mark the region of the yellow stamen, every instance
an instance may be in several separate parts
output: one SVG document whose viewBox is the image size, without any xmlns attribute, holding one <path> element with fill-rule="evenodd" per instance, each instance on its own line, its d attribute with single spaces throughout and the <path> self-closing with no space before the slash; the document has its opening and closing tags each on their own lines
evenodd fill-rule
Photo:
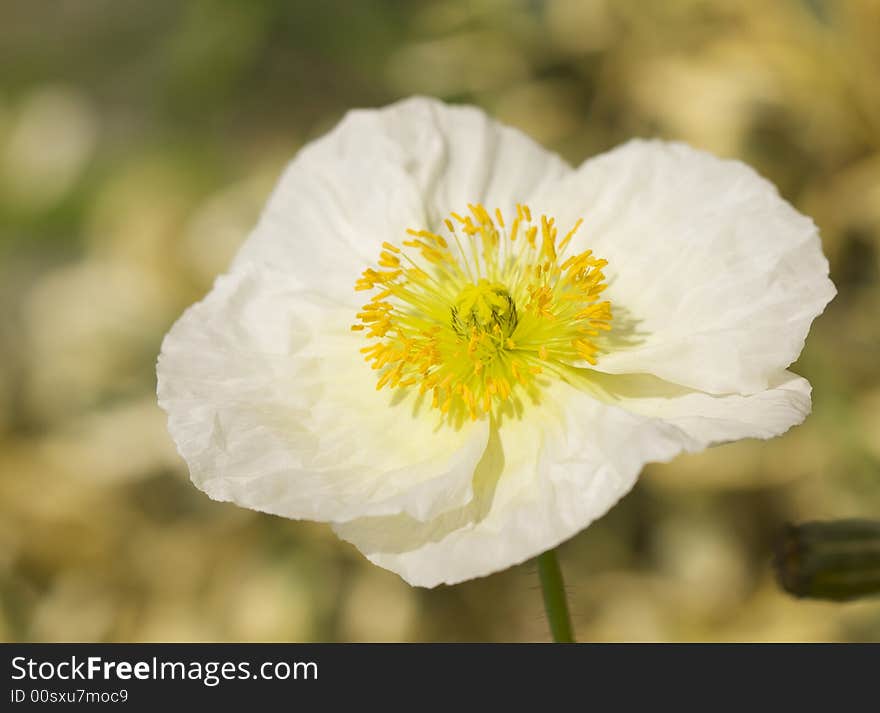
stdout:
<svg viewBox="0 0 880 713">
<path fill-rule="evenodd" d="M 451 420 L 476 419 L 500 409 L 508 401 L 537 393 L 537 377 L 546 371 L 561 378 L 584 363 L 595 365 L 602 351 L 595 338 L 612 327 L 611 303 L 597 299 L 606 286 L 603 270 L 607 263 L 589 250 L 561 259 L 583 220 L 579 220 L 558 243 L 555 219 L 543 214 L 535 225 L 529 205 L 520 204 L 508 230 L 501 210 L 491 212 L 478 202 L 467 206 L 468 215 L 453 213 L 442 221 L 458 253 L 451 252 L 447 238 L 430 230 L 409 228 L 401 247 L 383 241 L 377 268 L 367 268 L 355 284 L 355 291 L 376 290 L 372 298 L 356 315 L 359 322 L 350 327 L 377 341 L 359 351 L 378 374 L 377 389 L 418 387 L 420 394 L 431 392 L 430 404 Z M 526 240 L 515 242 L 521 231 Z"/>
</svg>

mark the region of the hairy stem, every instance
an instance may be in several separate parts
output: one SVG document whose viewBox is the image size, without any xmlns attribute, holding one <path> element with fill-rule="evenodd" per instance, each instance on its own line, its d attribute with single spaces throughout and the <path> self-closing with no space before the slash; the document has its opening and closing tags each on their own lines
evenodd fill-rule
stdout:
<svg viewBox="0 0 880 713">
<path fill-rule="evenodd" d="M 550 550 L 537 557 L 538 573 L 542 588 L 545 609 L 550 629 L 554 642 L 559 643 L 574 643 L 574 639 L 562 575 L 555 550 Z"/>
</svg>

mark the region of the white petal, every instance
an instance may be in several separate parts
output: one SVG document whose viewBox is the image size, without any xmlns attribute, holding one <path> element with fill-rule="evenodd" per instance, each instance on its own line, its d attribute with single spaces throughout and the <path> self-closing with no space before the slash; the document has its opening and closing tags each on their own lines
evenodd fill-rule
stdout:
<svg viewBox="0 0 880 713">
<path fill-rule="evenodd" d="M 689 438 L 686 446 L 689 451 L 701 450 L 711 445 L 747 438 L 769 438 L 781 435 L 794 426 L 803 422 L 811 410 L 811 388 L 808 381 L 785 370 L 772 378 L 768 390 L 749 395 L 711 395 L 666 382 L 649 375 L 594 375 L 591 379 L 597 395 L 605 401 L 635 413 L 662 420 L 680 429 Z"/>
<path fill-rule="evenodd" d="M 770 380 L 798 357 L 811 323 L 835 294 L 815 224 L 784 201 L 772 185 L 742 163 L 720 159 L 680 144 L 636 140 L 587 162 L 549 192 L 535 198 L 532 207 L 555 214 L 563 228 L 582 216 L 586 220 L 570 250 L 590 248 L 610 262 L 606 270 L 616 326 L 607 353 L 600 357 L 597 369 L 611 373 L 648 373 L 679 384 L 714 393 L 753 393 L 768 387 Z"/>
<path fill-rule="evenodd" d="M 359 353 L 364 338 L 350 332 L 351 312 L 316 293 L 303 290 L 286 277 L 261 268 L 245 268 L 219 279 L 207 298 L 188 310 L 165 338 L 158 364 L 159 402 L 169 415 L 169 429 L 189 468 L 194 483 L 213 498 L 288 517 L 327 521 L 404 512 L 416 519 L 426 519 L 472 500 L 472 473 L 487 443 L 488 427 L 485 422 L 469 423 L 459 430 L 439 427 L 413 400 L 375 391 L 376 378 Z"/>
<path fill-rule="evenodd" d="M 430 587 L 442 583 L 451 584 L 498 571 L 527 560 L 567 539 L 604 514 L 633 486 L 644 463 L 668 460 L 682 450 L 687 438 L 677 427 L 605 404 L 561 382 L 546 388 L 541 406 L 529 405 L 522 420 L 507 421 L 492 430 L 486 452 L 474 477 L 475 496 L 471 504 L 424 523 L 405 516 L 372 517 L 334 525 L 335 532 L 358 547 L 372 562 L 398 573 L 411 584 Z"/>
<path fill-rule="evenodd" d="M 468 203 L 478 202 L 505 209 L 571 171 L 566 163 L 514 129 L 500 125 L 475 107 L 451 106 L 432 99 L 413 98 L 382 109 L 350 111 L 331 133 L 305 147 L 286 169 L 257 226 L 237 257 L 237 264 L 256 260 L 284 270 L 305 284 L 355 301 L 351 288 L 357 276 L 377 259 L 381 242 L 406 239 L 406 229 L 439 229 L 450 211 L 465 211 Z"/>
</svg>

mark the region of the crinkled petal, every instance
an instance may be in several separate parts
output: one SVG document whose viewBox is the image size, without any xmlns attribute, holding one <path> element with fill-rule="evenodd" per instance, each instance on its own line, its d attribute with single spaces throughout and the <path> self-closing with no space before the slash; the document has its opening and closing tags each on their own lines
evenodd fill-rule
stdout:
<svg viewBox="0 0 880 713">
<path fill-rule="evenodd" d="M 785 370 L 772 378 L 768 389 L 751 395 L 716 395 L 704 393 L 666 382 L 649 375 L 594 375 L 591 379 L 595 394 L 603 400 L 632 412 L 664 421 L 678 428 L 690 439 L 686 450 L 699 450 L 715 444 L 749 438 L 766 439 L 781 435 L 794 426 L 803 422 L 811 410 L 811 387 L 806 379 Z"/>
<path fill-rule="evenodd" d="M 381 109 L 352 110 L 331 132 L 304 148 L 286 169 L 254 231 L 241 250 L 235 264 L 258 261 L 282 269 L 306 285 L 356 303 L 357 298 L 351 287 L 359 274 L 376 260 L 383 241 L 398 242 L 406 237 L 406 229 L 439 229 L 450 211 L 462 211 L 475 201 L 505 209 L 571 171 L 568 165 L 517 130 L 499 124 L 475 107 L 452 106 L 427 98 L 411 98 Z"/>
<path fill-rule="evenodd" d="M 452 584 L 498 571 L 522 562 L 566 540 L 609 510 L 633 486 L 644 463 L 668 460 L 685 448 L 690 439 L 676 426 L 608 405 L 565 383 L 547 386 L 540 405 L 529 404 L 521 420 L 506 420 L 491 431 L 486 452 L 474 475 L 475 498 L 463 508 L 447 512 L 429 522 L 418 522 L 406 516 L 370 517 L 333 526 L 338 535 L 356 545 L 373 563 L 394 571 L 411 584 L 430 587 L 442 583 Z"/>
<path fill-rule="evenodd" d="M 377 392 L 375 375 L 361 359 L 362 338 L 348 331 L 353 316 L 348 309 L 266 268 L 243 268 L 218 280 L 210 295 L 185 313 L 165 338 L 158 364 L 158 401 L 168 414 L 170 432 L 189 467 L 193 482 L 212 498 L 287 517 L 328 521 L 404 512 L 418 522 L 471 501 L 473 472 L 485 449 L 489 429 L 485 422 L 466 423 L 461 429 L 442 427 L 413 396 Z"/>
<path fill-rule="evenodd" d="M 606 271 L 615 319 L 614 329 L 596 368 L 609 373 L 647 373 L 678 384 L 713 393 L 754 393 L 769 387 L 772 379 L 800 355 L 810 324 L 835 294 L 815 224 L 782 200 L 774 186 L 741 162 L 720 159 L 682 144 L 653 141 L 634 141 L 588 161 L 557 185 L 533 199 L 533 207 L 556 216 L 562 227 L 583 216 L 585 222 L 570 249 L 574 252 L 588 248 L 609 261 Z"/>
</svg>

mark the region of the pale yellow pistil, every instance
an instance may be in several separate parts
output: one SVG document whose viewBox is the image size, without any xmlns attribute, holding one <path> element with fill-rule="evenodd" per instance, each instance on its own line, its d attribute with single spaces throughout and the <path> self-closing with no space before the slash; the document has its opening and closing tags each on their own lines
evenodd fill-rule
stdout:
<svg viewBox="0 0 880 713">
<path fill-rule="evenodd" d="M 470 205 L 466 217 L 453 212 L 444 223 L 450 239 L 428 230 L 410 230 L 402 248 L 385 242 L 376 268 L 366 268 L 354 289 L 376 291 L 357 316 L 359 320 L 351 329 L 364 332 L 374 343 L 360 350 L 378 374 L 377 388 L 413 387 L 430 396 L 431 404 L 445 415 L 475 419 L 503 403 L 517 400 L 521 394 L 538 395 L 537 375 L 547 371 L 559 374 L 583 361 L 596 365 L 599 350 L 593 339 L 612 326 L 611 304 L 598 298 L 607 286 L 601 269 L 608 263 L 587 251 L 565 258 L 565 252 L 581 220 L 558 243 L 555 220 L 544 216 L 534 225 L 529 207 L 522 204 L 508 229 L 499 210 L 492 217 L 482 205 Z"/>
</svg>

